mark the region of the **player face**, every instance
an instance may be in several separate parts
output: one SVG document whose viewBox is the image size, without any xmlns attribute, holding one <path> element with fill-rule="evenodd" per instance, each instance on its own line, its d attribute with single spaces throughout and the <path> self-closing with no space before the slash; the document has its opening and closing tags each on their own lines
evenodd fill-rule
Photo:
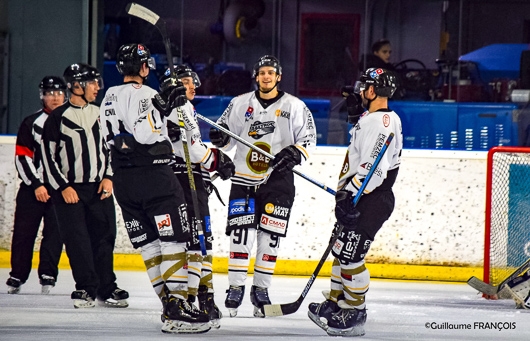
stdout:
<svg viewBox="0 0 530 341">
<path fill-rule="evenodd" d="M 258 74 L 256 78 L 256 82 L 258 83 L 259 89 L 260 91 L 265 92 L 273 88 L 281 79 L 281 75 L 277 75 L 274 67 L 269 66 L 265 66 L 260 68 Z"/>
<path fill-rule="evenodd" d="M 195 96 L 196 93 L 195 88 L 196 88 L 192 77 L 183 77 L 182 79 L 181 77 L 182 84 L 183 83 L 187 90 L 186 91 L 186 96 L 189 101 L 193 100 Z"/>
<path fill-rule="evenodd" d="M 391 45 L 389 44 L 382 46 L 378 51 L 374 52 L 375 55 L 382 59 L 385 63 L 389 63 L 390 61 L 390 57 L 392 52 Z"/>
<path fill-rule="evenodd" d="M 95 101 L 96 98 L 100 89 L 99 83 L 96 79 L 91 81 L 86 81 L 85 84 L 85 97 L 86 99 L 89 103 Z"/>
<path fill-rule="evenodd" d="M 54 90 L 50 91 L 46 91 L 42 98 L 44 103 L 44 105 L 49 111 L 53 111 L 56 108 L 61 105 L 65 102 L 65 92 L 61 90 Z"/>
</svg>

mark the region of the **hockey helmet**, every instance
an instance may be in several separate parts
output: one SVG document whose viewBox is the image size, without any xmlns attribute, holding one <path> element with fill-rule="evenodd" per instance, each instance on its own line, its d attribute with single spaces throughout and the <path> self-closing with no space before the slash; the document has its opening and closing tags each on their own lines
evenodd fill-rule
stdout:
<svg viewBox="0 0 530 341">
<path fill-rule="evenodd" d="M 67 86 L 65 82 L 62 78 L 55 76 L 45 76 L 41 81 L 39 84 L 40 98 L 41 96 L 41 100 L 47 92 L 54 91 L 62 91 L 66 92 Z"/>
<path fill-rule="evenodd" d="M 180 65 L 174 65 L 176 76 L 179 79 L 186 77 L 191 77 L 196 88 L 200 88 L 201 84 L 200 80 L 196 72 L 193 71 L 189 66 L 180 64 Z M 160 84 L 160 88 L 163 92 L 171 83 L 170 70 L 168 67 L 159 80 Z"/>
<path fill-rule="evenodd" d="M 392 72 L 379 68 L 369 68 L 361 75 L 360 80 L 356 82 L 355 87 L 355 93 L 359 93 L 365 90 L 370 87 L 368 86 L 373 86 L 376 95 L 383 97 L 391 98 L 397 88 L 397 80 L 395 76 Z"/>
<path fill-rule="evenodd" d="M 116 66 L 119 72 L 124 76 L 134 76 L 138 75 L 143 64 L 146 63 L 150 69 L 154 69 L 155 65 L 149 50 L 145 45 L 141 44 L 127 44 L 121 46 L 118 51 L 116 61 Z"/>
<path fill-rule="evenodd" d="M 282 69 L 279 60 L 275 57 L 271 55 L 265 55 L 260 58 L 259 59 L 254 66 L 253 71 L 253 78 L 257 77 L 259 73 L 259 69 L 262 67 L 267 66 L 274 67 L 277 75 L 281 75 L 282 73 Z"/>
<path fill-rule="evenodd" d="M 66 68 L 63 74 L 63 77 L 67 84 L 68 89 L 72 92 L 74 82 L 79 82 L 80 86 L 84 89 L 86 85 L 86 82 L 94 81 L 98 82 L 100 88 L 103 88 L 103 81 L 99 72 L 98 69 L 90 65 L 82 63 L 78 63 L 70 65 Z"/>
</svg>

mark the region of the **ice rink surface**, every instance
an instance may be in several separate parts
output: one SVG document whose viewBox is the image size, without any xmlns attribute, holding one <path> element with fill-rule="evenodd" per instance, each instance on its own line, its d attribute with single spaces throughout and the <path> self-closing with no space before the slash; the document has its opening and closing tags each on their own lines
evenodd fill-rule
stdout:
<svg viewBox="0 0 530 341">
<path fill-rule="evenodd" d="M 145 272 L 117 272 L 118 285 L 130 292 L 129 307 L 122 309 L 97 306 L 89 309 L 74 309 L 70 297 L 75 285 L 69 270 L 61 270 L 58 283 L 49 295 L 41 295 L 35 268 L 19 295 L 8 295 L 5 283 L 10 269 L 0 269 L 0 340 L 77 340 L 168 340 L 174 338 L 204 340 L 301 340 L 332 339 L 307 318 L 307 306 L 310 302 L 323 301 L 321 291 L 329 288 L 329 278 L 318 278 L 300 308 L 295 314 L 265 319 L 253 317 L 249 295 L 252 277 L 249 276 L 244 300 L 237 317 L 230 318 L 224 304 L 227 276 L 223 274 L 214 274 L 214 283 L 216 290 L 216 302 L 225 316 L 221 321 L 221 329 L 212 329 L 208 333 L 193 335 L 161 333 L 160 311 L 161 305 L 152 288 Z M 373 280 L 367 298 L 368 320 L 365 326 L 366 335 L 357 339 L 372 340 L 530 340 L 530 310 L 516 310 L 514 302 L 507 300 L 487 301 L 465 284 L 379 280 Z M 297 299 L 308 281 L 308 277 L 293 277 L 275 276 L 269 293 L 273 303 L 290 303 Z"/>
</svg>

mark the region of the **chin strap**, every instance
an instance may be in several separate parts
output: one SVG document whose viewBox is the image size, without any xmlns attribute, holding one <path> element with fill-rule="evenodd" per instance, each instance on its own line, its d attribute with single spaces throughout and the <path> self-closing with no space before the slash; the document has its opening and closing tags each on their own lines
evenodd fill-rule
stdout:
<svg viewBox="0 0 530 341">
<path fill-rule="evenodd" d="M 259 89 L 260 92 L 266 94 L 270 93 L 272 91 L 279 85 L 280 81 L 278 81 L 278 77 L 277 76 L 277 81 L 274 87 L 267 91 L 262 91 L 264 90 Z M 259 81 L 258 83 L 258 89 L 259 87 Z"/>
</svg>

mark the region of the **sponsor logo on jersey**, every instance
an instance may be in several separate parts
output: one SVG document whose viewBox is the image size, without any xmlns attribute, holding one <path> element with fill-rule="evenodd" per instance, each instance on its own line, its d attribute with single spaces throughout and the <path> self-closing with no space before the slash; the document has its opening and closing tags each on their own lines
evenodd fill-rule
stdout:
<svg viewBox="0 0 530 341">
<path fill-rule="evenodd" d="M 366 240 L 364 244 L 364 250 L 366 251 L 370 248 L 372 241 L 370 240 Z"/>
<path fill-rule="evenodd" d="M 140 235 L 141 236 L 131 238 L 131 243 L 138 243 L 143 241 L 147 239 L 147 236 L 145 232 L 144 234 Z"/>
<path fill-rule="evenodd" d="M 112 102 L 105 102 L 105 106 L 109 106 L 112 105 Z"/>
<path fill-rule="evenodd" d="M 249 106 L 246 112 L 245 113 L 245 122 L 247 122 L 249 120 L 253 119 L 253 113 L 254 109 L 253 108 Z"/>
<path fill-rule="evenodd" d="M 311 130 L 315 129 L 315 126 L 312 114 L 311 113 L 307 107 L 304 107 L 304 112 L 305 110 L 307 118 L 307 122 L 306 124 L 307 130 Z"/>
<path fill-rule="evenodd" d="M 255 200 L 252 198 L 250 198 L 247 203 L 245 199 L 239 199 L 231 200 L 229 203 L 229 215 L 249 214 L 254 214 L 255 212 Z"/>
<path fill-rule="evenodd" d="M 105 102 L 117 102 L 118 100 L 117 96 L 113 94 L 107 94 L 109 95 L 105 96 L 104 101 Z M 112 103 L 107 104 L 107 103 L 104 104 L 106 105 L 110 105 Z"/>
<path fill-rule="evenodd" d="M 279 219 L 263 214 L 260 221 L 260 227 L 266 230 L 279 233 L 284 234 L 287 227 L 287 220 Z"/>
<path fill-rule="evenodd" d="M 388 114 L 384 114 L 383 117 L 383 124 L 386 128 L 387 127 L 390 125 L 390 116 Z"/>
<path fill-rule="evenodd" d="M 265 206 L 265 211 L 270 214 L 274 211 L 275 206 L 271 203 L 267 203 Z"/>
<path fill-rule="evenodd" d="M 210 216 L 205 216 L 204 219 L 204 224 L 205 232 L 210 233 L 211 231 L 211 223 Z"/>
<path fill-rule="evenodd" d="M 278 109 L 275 111 L 275 115 L 278 117 L 280 117 L 288 119 L 290 118 L 290 112 L 285 111 Z"/>
<path fill-rule="evenodd" d="M 135 219 L 134 219 L 130 221 L 125 221 L 125 226 L 127 230 L 128 234 L 129 233 L 137 231 L 142 230 L 143 228 L 139 221 Z"/>
<path fill-rule="evenodd" d="M 150 99 L 141 99 L 139 105 L 140 103 L 140 113 L 142 113 L 148 110 L 149 109 L 150 101 L 151 103 Z"/>
<path fill-rule="evenodd" d="M 254 224 L 254 220 L 255 216 L 253 215 L 243 215 L 245 216 L 240 216 L 230 219 L 229 219 L 228 223 L 230 227 L 235 226 L 243 226 L 245 225 Z"/>
<path fill-rule="evenodd" d="M 248 259 L 248 253 L 236 252 L 230 252 L 230 259 Z"/>
<path fill-rule="evenodd" d="M 249 129 L 248 136 L 249 136 L 257 140 L 261 138 L 263 136 L 273 133 L 275 129 L 275 122 L 273 121 L 261 122 L 262 121 L 257 121 L 253 123 L 252 124 Z"/>
<path fill-rule="evenodd" d="M 181 204 L 178 209 L 179 213 L 180 221 L 181 228 L 183 233 L 185 234 L 190 232 L 190 226 L 188 222 L 189 221 L 188 218 L 187 209 L 185 204 Z"/>
<path fill-rule="evenodd" d="M 106 109 L 105 112 L 105 116 L 111 116 L 116 115 L 115 112 L 116 111 L 112 108 L 110 109 Z"/>
<path fill-rule="evenodd" d="M 385 143 L 386 139 L 386 135 L 381 133 L 378 136 L 370 155 L 371 158 L 376 158 Z"/>
<path fill-rule="evenodd" d="M 155 222 L 160 236 L 173 236 L 174 234 L 170 215 L 168 214 L 164 214 L 166 215 L 158 215 L 153 218 L 155 218 Z"/>
<path fill-rule="evenodd" d="M 277 256 L 265 254 L 262 256 L 262 260 L 264 261 L 271 262 L 276 262 L 277 258 Z"/>
<path fill-rule="evenodd" d="M 261 153 L 250 148 L 246 158 L 248 168 L 253 172 L 257 174 L 261 174 L 266 173 L 269 168 L 270 159 Z M 265 152 L 270 153 L 271 149 L 269 145 L 263 142 L 258 142 L 253 144 Z"/>
<path fill-rule="evenodd" d="M 374 164 L 367 162 L 360 165 L 360 166 L 365 169 L 370 170 Z M 379 168 L 377 168 L 374 172 L 374 174 L 378 176 L 382 176 L 382 170 Z"/>
</svg>

